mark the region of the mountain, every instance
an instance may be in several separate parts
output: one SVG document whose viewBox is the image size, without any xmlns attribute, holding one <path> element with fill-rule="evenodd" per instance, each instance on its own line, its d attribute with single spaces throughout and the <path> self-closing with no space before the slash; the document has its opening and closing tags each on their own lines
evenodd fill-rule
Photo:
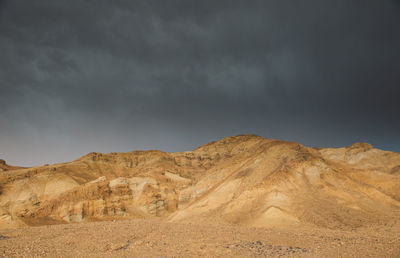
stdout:
<svg viewBox="0 0 400 258">
<path fill-rule="evenodd" d="M 162 217 L 169 221 L 241 224 L 259 227 L 293 227 L 302 226 L 347 229 L 385 225 L 393 225 L 399 222 L 400 214 L 400 154 L 376 149 L 366 143 L 357 143 L 345 148 L 309 148 L 297 143 L 263 138 L 255 135 L 239 135 L 206 144 L 192 151 L 173 153 L 158 151 L 136 151 L 125 153 L 90 153 L 72 162 L 29 168 L 20 168 L 0 172 L 0 228 L 9 228 L 23 226 L 136 218 Z"/>
</svg>

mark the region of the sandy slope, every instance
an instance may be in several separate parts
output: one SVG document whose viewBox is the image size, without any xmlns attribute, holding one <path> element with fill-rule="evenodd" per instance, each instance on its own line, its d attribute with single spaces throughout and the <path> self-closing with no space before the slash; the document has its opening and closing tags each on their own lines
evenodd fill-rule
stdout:
<svg viewBox="0 0 400 258">
<path fill-rule="evenodd" d="M 393 225 L 398 221 L 400 208 L 400 154 L 374 149 L 369 144 L 357 143 L 347 148 L 325 149 L 308 148 L 296 143 L 267 139 L 252 135 L 233 136 L 204 145 L 192 151 L 180 153 L 167 153 L 159 151 L 137 151 L 126 153 L 91 153 L 72 162 L 31 168 L 5 171 L 0 173 L 0 183 L 2 190 L 0 197 L 0 228 L 9 228 L 22 226 L 105 220 L 113 219 L 163 217 L 170 221 L 178 221 L 238 224 L 261 227 L 282 226 L 312 226 L 336 229 L 353 229 L 361 227 Z"/>
</svg>

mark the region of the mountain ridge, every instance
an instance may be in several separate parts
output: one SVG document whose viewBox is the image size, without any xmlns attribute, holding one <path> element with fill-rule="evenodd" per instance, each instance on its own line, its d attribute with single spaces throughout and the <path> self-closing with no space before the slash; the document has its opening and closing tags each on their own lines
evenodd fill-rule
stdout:
<svg viewBox="0 0 400 258">
<path fill-rule="evenodd" d="M 169 221 L 246 224 L 259 227 L 284 226 L 304 226 L 347 229 L 389 223 L 397 223 L 400 207 L 400 154 L 376 149 L 367 143 L 355 143 L 345 148 L 310 148 L 297 143 L 263 138 L 257 135 L 237 135 L 228 137 L 202 145 L 192 151 L 170 153 L 156 150 L 106 153 L 91 152 L 71 162 L 0 172 L 0 228 L 47 224 L 135 218 L 162 217 Z"/>
</svg>

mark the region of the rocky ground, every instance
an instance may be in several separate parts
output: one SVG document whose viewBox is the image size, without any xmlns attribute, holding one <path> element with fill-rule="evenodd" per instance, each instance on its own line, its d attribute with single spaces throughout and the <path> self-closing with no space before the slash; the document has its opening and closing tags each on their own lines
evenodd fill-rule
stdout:
<svg viewBox="0 0 400 258">
<path fill-rule="evenodd" d="M 196 257 L 200 256 L 209 257 L 400 257 L 400 232 L 399 227 L 375 229 L 359 229 L 355 231 L 337 231 L 324 229 L 300 228 L 277 229 L 269 228 L 254 228 L 241 226 L 225 225 L 190 224 L 165 222 L 160 219 L 137 219 L 133 220 L 106 221 L 98 222 L 65 224 L 0 230 L 0 256 L 5 257 L 130 257 Z"/>
</svg>

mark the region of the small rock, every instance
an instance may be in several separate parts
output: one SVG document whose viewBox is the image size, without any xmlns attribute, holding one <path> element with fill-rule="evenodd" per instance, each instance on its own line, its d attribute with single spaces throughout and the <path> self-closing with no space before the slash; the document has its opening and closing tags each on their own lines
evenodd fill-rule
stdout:
<svg viewBox="0 0 400 258">
<path fill-rule="evenodd" d="M 130 244 L 129 241 L 125 242 L 113 243 L 107 245 L 106 248 L 106 250 L 111 251 L 115 251 L 123 249 L 126 249 L 129 245 Z"/>
</svg>

